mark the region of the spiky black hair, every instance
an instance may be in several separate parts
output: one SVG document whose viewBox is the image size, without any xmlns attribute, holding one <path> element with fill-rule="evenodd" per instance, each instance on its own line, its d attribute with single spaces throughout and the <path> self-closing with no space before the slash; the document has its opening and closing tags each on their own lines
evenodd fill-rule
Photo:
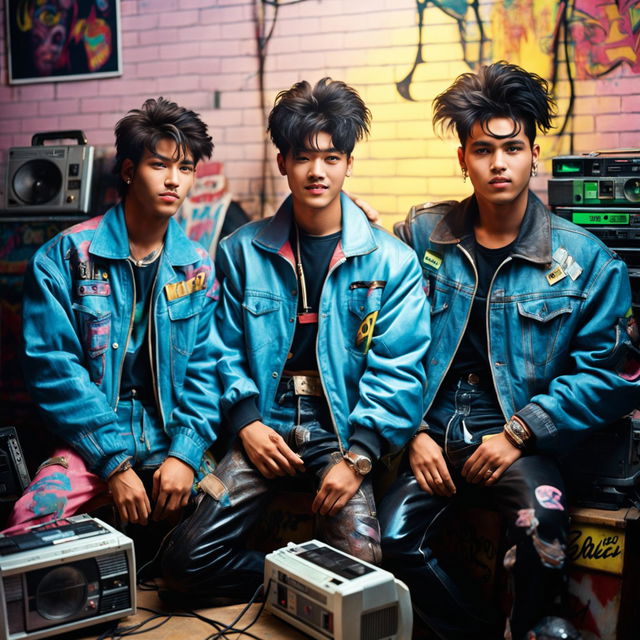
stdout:
<svg viewBox="0 0 640 640">
<path fill-rule="evenodd" d="M 289 89 L 278 94 L 268 120 L 268 131 L 273 142 L 283 156 L 291 150 L 298 151 L 308 148 L 314 148 L 317 135 L 322 132 L 330 134 L 335 149 L 350 156 L 356 143 L 369 134 L 371 114 L 356 90 L 342 82 L 325 77 L 313 87 L 306 81 L 297 82 Z"/>
<path fill-rule="evenodd" d="M 488 128 L 489 120 L 498 117 L 510 118 L 514 124 L 513 132 L 505 136 L 494 136 L 499 138 L 515 136 L 522 126 L 532 145 L 535 141 L 537 130 L 546 133 L 552 126 L 552 120 L 556 112 L 556 103 L 550 92 L 548 83 L 538 75 L 527 71 L 516 65 L 501 61 L 490 65 L 482 66 L 477 73 L 466 73 L 459 76 L 449 88 L 435 98 L 433 122 L 434 128 L 439 127 L 443 130 L 455 130 L 463 149 L 474 125 L 478 122 L 486 134 L 494 135 Z"/>
<path fill-rule="evenodd" d="M 119 176 L 124 159 L 130 159 L 136 167 L 145 150 L 154 153 L 159 140 L 167 138 L 173 140 L 182 156 L 188 151 L 191 155 L 195 164 L 204 157 L 209 158 L 213 150 L 213 142 L 207 131 L 207 126 L 195 112 L 179 106 L 175 103 L 161 97 L 157 99 L 150 98 L 145 101 L 141 109 L 133 109 L 117 123 L 115 130 L 116 143 L 116 163 L 113 171 Z M 121 181 L 119 187 L 121 197 L 126 196 L 127 186 L 125 182 Z"/>
</svg>

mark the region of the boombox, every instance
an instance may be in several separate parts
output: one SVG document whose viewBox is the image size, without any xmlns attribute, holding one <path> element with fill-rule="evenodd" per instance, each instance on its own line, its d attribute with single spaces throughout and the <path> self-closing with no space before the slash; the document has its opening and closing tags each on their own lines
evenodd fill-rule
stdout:
<svg viewBox="0 0 640 640">
<path fill-rule="evenodd" d="M 292 543 L 267 555 L 265 561 L 264 586 L 266 609 L 312 637 L 321 640 L 410 640 L 412 631 L 413 621 L 409 589 L 389 572 L 342 552 L 316 540 L 312 540 L 301 544 Z"/>
<path fill-rule="evenodd" d="M 551 206 L 605 206 L 609 207 L 613 205 L 630 206 L 640 206 L 640 176 L 636 177 L 602 177 L 550 179 L 548 183 L 548 201 Z"/>
<path fill-rule="evenodd" d="M 51 523 L 30 528 L 27 532 L 14 535 L 0 535 L 0 637 L 9 640 L 46 638 L 79 628 L 113 620 L 135 613 L 136 601 L 135 559 L 132 540 L 103 522 L 84 514 Z"/>
<path fill-rule="evenodd" d="M 621 153 L 614 155 L 601 155 L 596 152 L 585 155 L 575 156 L 558 156 L 552 159 L 552 176 L 565 178 L 572 177 L 617 176 L 640 176 L 640 157 L 637 149 L 628 153 L 635 154 L 628 157 Z"/>
<path fill-rule="evenodd" d="M 7 213 L 88 214 L 90 209 L 90 201 L 94 148 L 88 145 L 83 131 L 59 131 L 33 134 L 31 147 L 12 147 L 9 151 L 8 166 L 6 179 L 4 207 Z M 79 144 L 66 146 L 43 145 L 44 140 L 60 140 L 74 137 Z"/>
</svg>

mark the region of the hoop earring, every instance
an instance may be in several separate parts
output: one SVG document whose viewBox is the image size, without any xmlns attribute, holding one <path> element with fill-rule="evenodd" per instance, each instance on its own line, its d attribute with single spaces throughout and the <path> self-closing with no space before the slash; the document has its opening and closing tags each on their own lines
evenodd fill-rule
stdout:
<svg viewBox="0 0 640 640">
<path fill-rule="evenodd" d="M 531 177 L 533 177 L 537 176 L 538 170 L 538 166 L 535 162 L 533 165 L 532 163 L 531 174 L 530 172 Z"/>
<path fill-rule="evenodd" d="M 467 183 L 466 182 L 468 176 L 468 172 L 466 167 L 461 167 L 462 176 L 463 178 L 463 182 Z"/>
</svg>

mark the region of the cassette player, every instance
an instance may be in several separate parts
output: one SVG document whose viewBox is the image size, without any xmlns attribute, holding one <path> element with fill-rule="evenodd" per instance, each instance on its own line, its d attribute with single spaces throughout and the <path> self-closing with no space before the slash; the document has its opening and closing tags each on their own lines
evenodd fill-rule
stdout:
<svg viewBox="0 0 640 640">
<path fill-rule="evenodd" d="M 413 621 L 409 589 L 389 572 L 367 563 L 316 540 L 312 540 L 301 544 L 292 544 L 266 555 L 264 581 L 266 609 L 317 640 L 411 640 Z"/>
<path fill-rule="evenodd" d="M 135 613 L 136 603 L 135 559 L 132 540 L 100 520 L 85 514 L 34 527 L 14 535 L 0 535 L 0 637 L 9 640 L 46 638 L 84 627 L 117 619 Z"/>
<path fill-rule="evenodd" d="M 558 156 L 552 159 L 552 176 L 562 178 L 591 177 L 604 177 L 609 176 L 624 177 L 640 177 L 640 149 L 629 152 L 635 154 L 628 157 L 624 155 L 601 155 L 597 153 L 591 153 L 586 155 Z"/>
<path fill-rule="evenodd" d="M 640 176 L 636 177 L 599 177 L 553 178 L 548 181 L 548 201 L 551 206 L 630 206 L 640 206 Z"/>
</svg>

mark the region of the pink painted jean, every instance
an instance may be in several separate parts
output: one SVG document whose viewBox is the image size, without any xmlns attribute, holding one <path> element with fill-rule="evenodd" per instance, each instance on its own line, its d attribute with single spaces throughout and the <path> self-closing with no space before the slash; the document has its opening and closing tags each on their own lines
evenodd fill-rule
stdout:
<svg viewBox="0 0 640 640">
<path fill-rule="evenodd" d="M 107 483 L 88 470 L 82 458 L 71 448 L 57 448 L 51 457 L 42 464 L 32 481 L 14 507 L 8 522 L 8 527 L 2 533 L 15 533 L 27 527 L 76 514 L 89 512 L 112 502 Z"/>
</svg>

